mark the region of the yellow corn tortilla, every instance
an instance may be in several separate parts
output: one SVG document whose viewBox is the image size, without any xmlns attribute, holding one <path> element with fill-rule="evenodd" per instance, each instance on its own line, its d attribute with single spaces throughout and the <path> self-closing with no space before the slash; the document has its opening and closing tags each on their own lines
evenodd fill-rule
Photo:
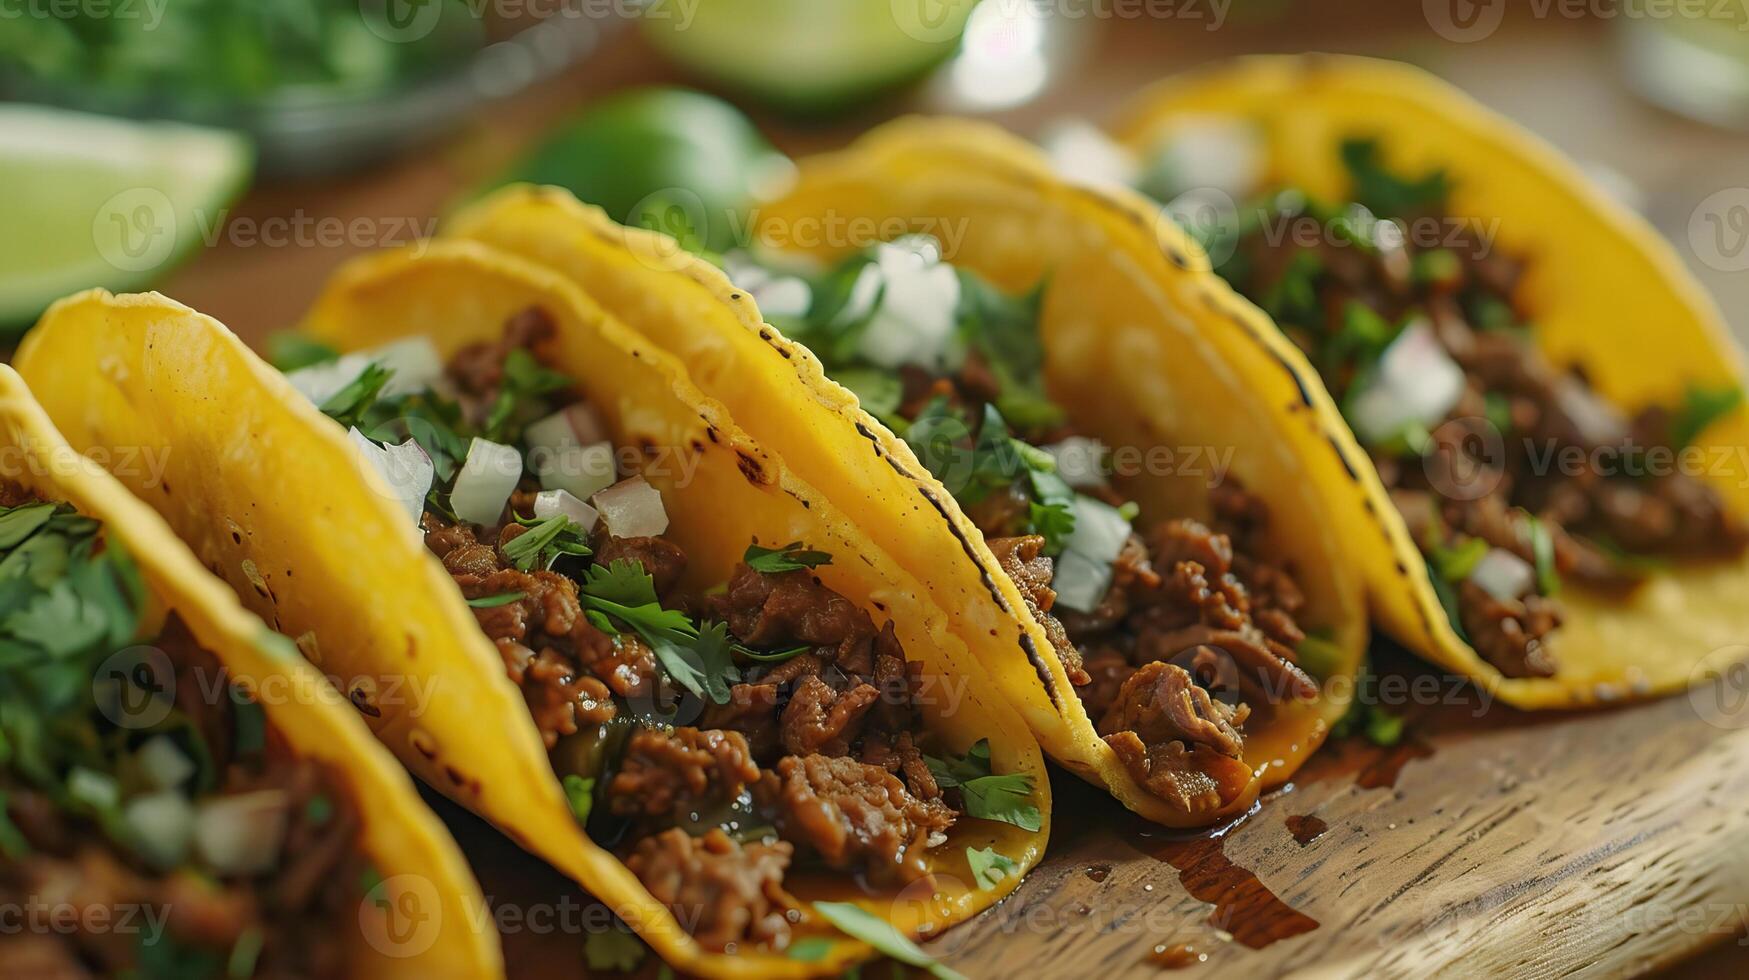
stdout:
<svg viewBox="0 0 1749 980">
<path fill-rule="evenodd" d="M 1606 195 L 1548 144 L 1423 71 L 1402 64 L 1354 57 L 1316 56 L 1244 58 L 1160 83 L 1143 93 L 1119 116 L 1113 132 L 1122 144 L 1146 153 L 1188 121 L 1225 117 L 1255 124 L 1265 146 L 1265 183 L 1295 184 L 1314 194 L 1338 199 L 1348 184 L 1336 148 L 1346 136 L 1376 137 L 1387 166 L 1415 174 L 1442 167 L 1451 176 L 1451 216 L 1497 225 L 1497 247 L 1529 261 L 1520 294 L 1535 326 L 1530 335 L 1556 365 L 1582 360 L 1598 393 L 1630 414 L 1647 404 L 1677 404 L 1686 384 L 1749 387 L 1743 352 L 1733 343 L 1715 304 L 1651 226 Z M 1429 581 L 1423 558 L 1358 445 L 1344 433 L 1340 450 L 1362 465 L 1346 523 L 1348 551 L 1364 570 L 1376 614 L 1387 632 L 1429 660 L 1473 679 L 1512 705 L 1527 708 L 1577 707 L 1665 693 L 1711 677 L 1745 641 L 1743 597 L 1749 594 L 1749 560 L 1686 563 L 1657 574 L 1630 597 L 1589 593 L 1569 582 L 1560 594 L 1566 621 L 1549 640 L 1559 668 L 1553 678 L 1507 679 L 1455 633 Z M 1707 429 L 1698 445 L 1710 454 L 1706 477 L 1739 515 L 1749 512 L 1749 474 L 1736 448 L 1749 444 L 1749 411 L 1741 407 Z"/>
<path fill-rule="evenodd" d="M 374 703 L 376 732 L 415 772 L 600 897 L 669 962 L 686 973 L 719 977 L 793 977 L 835 973 L 870 954 L 870 947 L 819 926 L 832 943 L 824 955 L 806 961 L 750 950 L 729 956 L 702 949 L 614 855 L 591 841 L 575 821 L 520 693 L 450 577 L 342 431 L 217 322 L 161 298 L 88 293 L 57 305 L 24 344 L 18 363 L 78 447 L 145 445 L 171 451 L 167 488 L 134 487 L 257 610 L 332 675 L 400 677 L 439 685 L 419 716 L 388 700 Z M 754 539 L 773 547 L 800 539 L 838 559 L 816 570 L 824 583 L 893 625 L 910 658 L 921 661 L 940 694 L 922 707 L 926 726 L 954 753 L 988 738 L 995 772 L 1029 774 L 1042 818 L 1039 831 L 965 817 L 936 852 L 936 888 L 869 895 L 844 874 L 791 874 L 785 885 L 801 900 L 853 901 L 910 936 L 929 936 L 1002 899 L 1018 884 L 1019 874 L 983 890 L 967 866 L 965 850 L 992 847 L 1026 871 L 1041 857 L 1049 831 L 1049 787 L 1040 752 L 1018 717 L 992 692 L 941 611 L 913 579 L 827 501 L 739 430 L 721 405 L 703 397 L 675 361 L 606 314 L 574 286 L 556 275 L 474 243 L 425 243 L 355 261 L 337 274 L 303 325 L 313 337 L 350 350 L 423 334 L 446 356 L 469 343 L 498 338 L 508 317 L 536 305 L 553 317 L 559 336 L 544 354 L 549 364 L 572 378 L 620 444 L 680 452 L 689 464 L 644 472 L 663 495 L 672 522 L 666 536 L 687 551 L 690 585 L 721 583 Z"/>
<path fill-rule="evenodd" d="M 279 691 L 281 696 L 257 698 L 273 726 L 297 756 L 322 762 L 349 785 L 360 814 L 360 847 L 384 880 L 381 902 L 362 901 L 357 917 L 343 922 L 350 975 L 363 978 L 501 977 L 502 957 L 484 900 L 452 838 L 422 801 L 407 774 L 338 700 L 318 671 L 284 651 L 284 640 L 243 609 L 225 585 L 205 571 L 159 515 L 133 497 L 111 474 L 67 445 L 15 370 L 0 364 L 0 476 L 23 485 L 45 500 L 62 501 L 104 524 L 103 533 L 126 550 L 138 566 L 159 611 L 177 613 L 201 647 L 214 655 L 237 684 L 252 692 Z"/>
<path fill-rule="evenodd" d="M 663 236 L 619 226 L 556 188 L 509 187 L 456 216 L 448 233 L 505 248 L 563 272 L 629 325 L 684 360 L 696 383 L 882 544 L 955 616 L 954 627 L 1057 761 L 1151 820 L 1171 826 L 1201 826 L 1244 812 L 1261 790 L 1282 784 L 1321 743 L 1348 705 L 1368 634 L 1362 591 L 1332 515 L 1347 495 L 1340 458 L 1304 450 L 1346 430 L 1300 353 L 1211 273 L 1197 246 L 1134 195 L 1073 188 L 1054 178 L 1033 149 L 992 127 L 960 120 L 911 119 L 878 128 L 842 153 L 801 162 L 799 184 L 783 199 L 759 209 L 756 226 L 761 242 L 826 261 L 906 231 L 931 231 L 944 241 L 945 258 L 1014 293 L 1049 278 L 1041 314 L 1048 387 L 1082 432 L 1114 446 L 1233 447 L 1232 472 L 1270 504 L 1276 556 L 1292 561 L 1309 602 L 1302 624 L 1327 629 L 1342 654 L 1317 701 L 1282 705 L 1272 725 L 1247 730 L 1245 758 L 1255 775 L 1247 791 L 1217 811 L 1184 812 L 1139 785 L 1095 730 L 1047 638 L 973 525 L 906 445 L 860 408 L 852 394 L 825 376 L 815 356 L 762 322 L 756 306 L 712 265 L 685 255 Z M 1207 516 L 1208 469 L 1119 482 L 1119 489 L 1140 503 L 1145 520 Z M 1243 331 L 1207 329 L 1213 317 L 1240 320 Z M 873 231 L 835 237 L 828 227 Z"/>
</svg>

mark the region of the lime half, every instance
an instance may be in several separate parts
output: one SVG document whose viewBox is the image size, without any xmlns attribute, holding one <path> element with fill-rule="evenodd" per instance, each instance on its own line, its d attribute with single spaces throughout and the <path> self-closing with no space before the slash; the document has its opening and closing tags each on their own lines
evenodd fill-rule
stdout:
<svg viewBox="0 0 1749 980">
<path fill-rule="evenodd" d="M 247 139 L 233 133 L 178 124 L 135 122 L 33 106 L 0 104 L 0 213 L 6 233 L 0 236 L 0 329 L 26 326 L 55 298 L 97 285 L 118 291 L 139 289 L 158 280 L 194 247 L 219 236 L 226 207 L 247 183 L 253 155 Z"/>
</svg>

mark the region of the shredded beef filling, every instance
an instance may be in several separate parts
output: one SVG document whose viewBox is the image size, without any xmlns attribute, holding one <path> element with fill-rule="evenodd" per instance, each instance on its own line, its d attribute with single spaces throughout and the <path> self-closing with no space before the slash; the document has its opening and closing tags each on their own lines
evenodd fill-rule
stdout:
<svg viewBox="0 0 1749 980">
<path fill-rule="evenodd" d="M 721 592 L 694 594 L 684 589 L 687 555 L 667 539 L 614 537 L 601 525 L 588 531 L 592 554 L 545 570 L 520 571 L 503 550 L 529 529 L 510 517 L 531 512 L 533 482 L 514 493 L 499 527 L 481 529 L 427 511 L 422 522 L 426 542 L 469 600 L 514 595 L 514 600 L 474 609 L 481 628 L 497 647 L 560 771 L 601 778 L 589 832 L 619 852 L 635 875 L 710 949 L 731 950 L 750 944 L 782 949 L 805 914 L 782 884 L 793 862 L 857 873 L 870 884 L 901 884 L 928 876 L 928 853 L 961 814 L 938 788 L 916 741 L 921 721 L 914 706 L 919 664 L 908 661 L 890 624 L 879 626 L 861 608 L 821 583 L 808 568 L 766 573 L 739 564 Z M 579 585 L 591 565 L 603 569 L 628 560 L 648 573 L 662 606 L 725 625 L 733 642 L 770 659 L 743 658 L 726 702 L 691 698 L 666 675 L 652 648 L 632 630 L 609 631 L 587 613 Z M 452 380 L 476 413 L 495 399 L 506 355 L 548 337 L 552 325 L 533 312 L 517 317 L 499 342 L 462 349 L 449 367 Z"/>
<path fill-rule="evenodd" d="M 143 934 L 111 928 L 82 929 L 87 922 L 103 926 L 130 921 L 140 908 L 165 916 L 162 942 L 217 963 L 213 975 L 222 977 L 225 960 L 245 937 L 260 937 L 260 948 L 252 975 L 258 977 L 338 976 L 345 970 L 344 936 L 354 927 L 368 865 L 360 849 L 360 821 L 347 779 L 321 765 L 292 757 L 276 730 L 268 726 L 265 747 L 243 754 L 234 749 L 235 709 L 229 697 L 211 698 L 211 690 L 225 691 L 220 664 L 173 618 L 153 644 L 168 656 L 179 682 L 174 705 L 203 736 L 219 778 L 214 796 L 267 790 L 284 793 L 287 824 L 274 868 L 263 875 L 212 877 L 192 867 L 165 872 L 151 867 L 129 849 L 117 844 L 92 818 L 71 813 L 30 783 L 0 770 L 5 815 L 28 846 L 28 853 L 0 859 L 0 905 L 23 909 L 44 903 L 78 913 L 59 913 L 80 927 L 69 931 L 42 928 L 0 938 L 0 976 L 84 978 L 122 974 L 140 966 Z"/>
<path fill-rule="evenodd" d="M 1677 449 L 1669 411 L 1655 405 L 1625 419 L 1597 399 L 1581 367 L 1556 367 L 1530 338 L 1534 315 L 1514 299 L 1529 262 L 1496 250 L 1469 225 L 1443 217 L 1443 201 L 1429 198 L 1390 218 L 1437 222 L 1447 232 L 1437 249 L 1425 249 L 1411 237 L 1399 247 L 1364 248 L 1333 240 L 1321 216 L 1275 212 L 1263 223 L 1300 222 L 1306 227 L 1240 237 L 1235 255 L 1218 270 L 1245 294 L 1271 311 L 1283 328 L 1316 362 L 1332 392 L 1342 404 L 1365 372 L 1348 325 L 1359 308 L 1392 325 L 1422 319 L 1465 378 L 1463 393 L 1424 447 L 1374 446 L 1373 460 L 1430 563 L 1430 572 L 1448 599 L 1452 621 L 1485 659 L 1509 677 L 1552 677 L 1558 666 L 1547 642 L 1562 621 L 1560 602 L 1543 584 L 1516 598 L 1502 598 L 1465 580 L 1443 581 L 1440 558 L 1476 538 L 1536 565 L 1535 540 L 1544 533 L 1552 539 L 1552 567 L 1559 577 L 1599 591 L 1626 591 L 1644 580 L 1643 566 L 1624 555 L 1675 561 L 1740 556 L 1749 541 L 1744 522 L 1729 513 L 1716 489 L 1685 472 L 1634 472 L 1632 466 L 1552 465 L 1558 458 L 1645 460 L 1647 451 Z M 1380 179 L 1351 160 L 1357 184 Z M 1454 473 L 1463 492 L 1442 493 Z"/>
</svg>

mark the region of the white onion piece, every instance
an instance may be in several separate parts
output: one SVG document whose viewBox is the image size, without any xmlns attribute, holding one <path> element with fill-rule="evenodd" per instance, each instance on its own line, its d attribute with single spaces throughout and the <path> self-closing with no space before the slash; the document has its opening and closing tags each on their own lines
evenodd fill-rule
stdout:
<svg viewBox="0 0 1749 980">
<path fill-rule="evenodd" d="M 445 374 L 442 358 L 428 338 L 412 337 L 372 350 L 351 353 L 327 362 L 309 366 L 286 374 L 287 380 L 313 403 L 320 405 L 360 376 L 370 364 L 375 363 L 393 372 L 380 393 L 385 397 L 395 397 L 433 388 Z"/>
<path fill-rule="evenodd" d="M 124 820 L 131 830 L 141 852 L 148 862 L 161 869 L 175 868 L 185 860 L 195 827 L 195 812 L 189 801 L 179 792 L 170 789 L 136 796 L 127 803 L 123 811 Z"/>
<path fill-rule="evenodd" d="M 610 486 L 618 479 L 612 443 L 602 442 L 593 445 L 573 447 L 555 452 L 542 452 L 535 457 L 536 467 L 543 489 L 567 491 L 581 501 Z"/>
<path fill-rule="evenodd" d="M 591 502 L 599 512 L 601 520 L 610 536 L 622 538 L 656 536 L 666 532 L 669 520 L 659 492 L 641 476 L 634 476 L 594 495 Z"/>
<path fill-rule="evenodd" d="M 556 489 L 542 492 L 536 495 L 533 506 L 534 515 L 538 518 L 545 518 L 561 514 L 578 525 L 587 533 L 595 526 L 599 513 L 583 500 L 562 489 Z"/>
<path fill-rule="evenodd" d="M 401 340 L 364 353 L 367 362 L 373 362 L 393 372 L 382 390 L 383 397 L 397 397 L 433 388 L 444 377 L 444 363 L 434 344 L 426 337 L 418 336 Z"/>
<path fill-rule="evenodd" d="M 952 266 L 939 262 L 939 248 L 932 239 L 910 236 L 877 247 L 875 264 L 881 285 L 878 303 L 862 334 L 858 352 L 872 364 L 892 370 L 911 363 L 933 371 L 954 371 L 963 354 L 956 336 L 960 283 Z M 856 285 L 860 287 L 868 275 L 866 268 Z"/>
<path fill-rule="evenodd" d="M 1107 482 L 1104 470 L 1105 446 L 1096 439 L 1080 436 L 1072 436 L 1057 443 L 1041 447 L 1055 461 L 1057 474 L 1072 488 L 1083 488 L 1104 486 Z"/>
<path fill-rule="evenodd" d="M 763 316 L 801 317 L 806 315 L 810 307 L 812 298 L 811 289 L 804 280 L 790 276 L 775 277 L 756 288 L 748 289 Z"/>
<path fill-rule="evenodd" d="M 598 415 L 586 402 L 579 401 L 532 423 L 524 428 L 524 442 L 531 450 L 543 448 L 556 449 L 590 445 L 608 440 L 607 432 Z"/>
<path fill-rule="evenodd" d="M 1131 525 L 1116 508 L 1088 496 L 1077 496 L 1074 503 L 1075 527 L 1065 544 L 1065 550 L 1057 560 L 1051 586 L 1057 593 L 1057 603 L 1075 611 L 1090 612 L 1097 608 L 1109 589 L 1113 576 L 1112 566 L 1131 533 Z"/>
<path fill-rule="evenodd" d="M 1512 601 L 1532 591 L 1536 573 L 1534 568 L 1517 555 L 1504 549 L 1492 548 L 1477 563 L 1469 575 L 1469 580 L 1500 601 Z"/>
<path fill-rule="evenodd" d="M 1256 127 L 1245 120 L 1226 116 L 1199 116 L 1186 118 L 1158 143 L 1147 159 L 1147 169 L 1151 171 L 1162 195 L 1169 199 L 1193 189 L 1216 189 L 1234 199 L 1246 198 L 1256 190 L 1264 175 L 1265 157 L 1262 139 Z"/>
<path fill-rule="evenodd" d="M 510 495 L 521 478 L 523 466 L 521 453 L 514 447 L 496 443 L 476 437 L 472 441 L 465 461 L 456 478 L 450 497 L 450 507 L 461 521 L 488 527 L 498 524 Z"/>
<path fill-rule="evenodd" d="M 425 500 L 435 479 L 435 468 L 428 454 L 415 440 L 409 439 L 399 444 L 379 445 L 355 427 L 349 430 L 349 437 L 372 468 L 376 470 L 388 486 L 394 499 L 415 523 L 423 514 Z"/>
<path fill-rule="evenodd" d="M 252 875 L 271 871 L 277 862 L 288 822 L 288 796 L 283 790 L 269 789 L 211 798 L 201 801 L 196 810 L 194 828 L 195 846 L 203 860 L 219 873 L 227 875 Z"/>
<path fill-rule="evenodd" d="M 116 806 L 120 797 L 119 788 L 114 778 L 106 774 L 75 765 L 70 771 L 66 781 L 67 792 L 70 797 L 97 810 L 109 810 Z"/>
<path fill-rule="evenodd" d="M 1364 388 L 1350 395 L 1348 417 L 1358 436 L 1368 444 L 1383 443 L 1397 436 L 1412 423 L 1431 428 L 1441 421 L 1459 400 L 1465 385 L 1463 370 L 1449 357 L 1426 322 L 1419 320 L 1407 326 L 1382 354 L 1377 371 Z"/>
<path fill-rule="evenodd" d="M 135 755 L 140 773 L 152 788 L 160 790 L 177 788 L 196 772 L 196 767 L 169 736 L 157 735 L 146 741 Z"/>
<path fill-rule="evenodd" d="M 1127 148 L 1117 143 L 1097 127 L 1077 118 L 1054 122 L 1040 138 L 1040 142 L 1058 173 L 1074 182 L 1094 186 L 1131 186 L 1137 181 L 1140 163 Z"/>
<path fill-rule="evenodd" d="M 1629 434 L 1629 423 L 1615 407 L 1600 398 L 1576 377 L 1565 375 L 1556 384 L 1555 391 L 1557 407 L 1572 421 L 1584 440 L 1593 445 L 1609 445 L 1621 442 Z"/>
</svg>

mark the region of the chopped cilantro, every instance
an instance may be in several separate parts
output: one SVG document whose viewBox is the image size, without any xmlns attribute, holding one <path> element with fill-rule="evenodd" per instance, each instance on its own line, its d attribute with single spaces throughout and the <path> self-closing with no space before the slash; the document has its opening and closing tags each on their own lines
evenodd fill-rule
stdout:
<svg viewBox="0 0 1749 980">
<path fill-rule="evenodd" d="M 755 544 L 748 547 L 744 555 L 744 562 L 753 571 L 765 574 L 778 574 L 791 571 L 814 568 L 832 563 L 832 557 L 829 553 L 813 550 L 804 550 L 802 542 L 796 541 L 776 549 L 766 549 Z"/>
<path fill-rule="evenodd" d="M 520 601 L 526 597 L 524 592 L 514 591 L 499 594 L 468 599 L 467 603 L 470 607 L 478 609 L 486 609 L 499 607 Z"/>
<path fill-rule="evenodd" d="M 570 808 L 579 825 L 586 825 L 592 812 L 595 786 L 595 779 L 567 773 L 562 780 L 562 786 Z"/>
<path fill-rule="evenodd" d="M 271 334 L 267 342 L 269 362 L 280 372 L 286 373 L 334 360 L 340 356 L 339 352 L 331 346 L 294 331 Z"/>
<path fill-rule="evenodd" d="M 1330 637 L 1327 631 L 1309 631 L 1295 649 L 1299 665 L 1314 678 L 1322 680 L 1335 676 L 1346 657 L 1345 652 Z"/>
<path fill-rule="evenodd" d="M 589 971 L 618 971 L 627 972 L 636 969 L 646 955 L 646 947 L 629 929 L 616 925 L 598 932 L 590 932 L 585 939 L 585 957 Z"/>
<path fill-rule="evenodd" d="M 1258 298 L 1258 303 L 1277 323 L 1315 327 L 1323 325 L 1323 314 L 1317 291 L 1316 280 L 1323 270 L 1322 262 L 1314 252 L 1300 249 L 1288 260 L 1276 281 L 1266 287 Z"/>
<path fill-rule="evenodd" d="M 250 927 L 239 936 L 233 945 L 226 963 L 226 977 L 230 980 L 246 980 L 255 974 L 257 964 L 264 945 L 264 935 L 260 927 Z"/>
<path fill-rule="evenodd" d="M 549 517 L 529 520 L 517 518 L 519 524 L 528 529 L 500 547 L 503 555 L 517 569 L 524 572 L 549 569 L 561 555 L 587 556 L 592 553 L 587 544 L 588 531 L 562 514 L 554 514 Z"/>
<path fill-rule="evenodd" d="M 375 405 L 384 387 L 393 375 L 392 370 L 372 362 L 354 379 L 319 405 L 319 410 L 344 428 L 351 428 L 360 424 L 369 410 Z"/>
<path fill-rule="evenodd" d="M 819 936 L 808 936 L 793 942 L 786 951 L 787 957 L 802 962 L 818 962 L 830 954 L 835 944 L 832 940 Z"/>
<path fill-rule="evenodd" d="M 649 644 L 670 679 L 695 695 L 719 704 L 728 703 L 730 684 L 740 681 L 740 672 L 731 660 L 731 645 L 725 624 L 697 625 L 683 613 L 660 607 L 651 577 L 637 562 L 621 559 L 606 567 L 591 565 L 579 590 L 586 607 L 625 624 Z"/>
<path fill-rule="evenodd" d="M 1004 880 L 1018 873 L 1019 868 L 1016 862 L 991 848 L 975 849 L 968 846 L 965 851 L 969 867 L 979 887 L 986 890 L 995 888 Z"/>
<path fill-rule="evenodd" d="M 1682 404 L 1675 412 L 1670 424 L 1670 441 L 1675 448 L 1684 448 L 1693 445 L 1696 439 L 1712 424 L 1735 410 L 1743 403 L 1744 395 L 1742 389 L 1734 386 L 1710 388 L 1690 385 L 1684 392 Z"/>
<path fill-rule="evenodd" d="M 334 813 L 334 807 L 332 802 L 326 795 L 318 794 L 311 797 L 306 804 L 304 810 L 305 819 L 317 826 L 327 823 Z"/>
<path fill-rule="evenodd" d="M 897 376 L 884 370 L 851 367 L 833 371 L 833 379 L 856 395 L 863 409 L 870 414 L 884 420 L 896 414 L 901 406 L 903 395 L 903 385 Z"/>
<path fill-rule="evenodd" d="M 1353 183 L 1351 197 L 1380 218 L 1408 217 L 1442 210 L 1451 190 L 1447 174 L 1439 168 L 1413 179 L 1399 176 L 1386 168 L 1381 158 L 1377 140 L 1364 138 L 1347 138 L 1340 143 L 1339 155 Z"/>
<path fill-rule="evenodd" d="M 1534 560 L 1539 593 L 1545 596 L 1555 596 L 1560 590 L 1560 580 L 1555 561 L 1553 538 L 1547 527 L 1538 517 L 1525 513 L 1525 521 Z"/>
<path fill-rule="evenodd" d="M 960 790 L 967 814 L 973 817 L 1011 824 L 1029 831 L 1037 831 L 1041 825 L 1040 811 L 1031 801 L 1033 789 L 1032 776 L 1024 774 L 993 775 L 988 739 L 980 739 L 963 756 L 925 757 L 926 764 L 942 788 Z"/>
<path fill-rule="evenodd" d="M 941 980 L 964 980 L 960 974 L 938 963 L 888 921 L 872 914 L 857 905 L 847 902 L 815 902 L 812 907 L 819 915 L 846 934 L 869 945 L 882 954 L 907 965 L 924 969 Z"/>
<path fill-rule="evenodd" d="M 1475 537 L 1466 537 L 1454 546 L 1437 546 L 1430 550 L 1429 555 L 1434 570 L 1439 577 L 1450 583 L 1458 583 L 1467 579 L 1475 567 L 1491 548 L 1486 540 Z"/>
<path fill-rule="evenodd" d="M 535 413 L 546 408 L 543 396 L 567 389 L 572 383 L 567 376 L 544 366 L 525 348 L 517 348 L 510 351 L 504 360 L 502 381 L 499 392 L 488 414 L 482 436 L 489 441 L 513 445 L 520 439 L 520 424 L 538 417 Z"/>
</svg>

